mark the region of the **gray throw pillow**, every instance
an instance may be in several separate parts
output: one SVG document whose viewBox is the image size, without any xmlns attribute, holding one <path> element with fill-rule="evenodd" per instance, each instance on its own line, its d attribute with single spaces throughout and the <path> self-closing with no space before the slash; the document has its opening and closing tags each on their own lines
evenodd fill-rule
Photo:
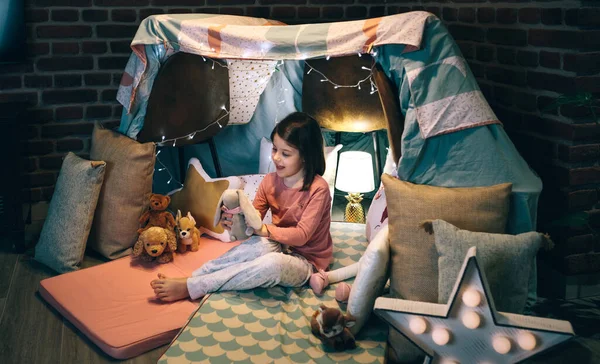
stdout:
<svg viewBox="0 0 600 364">
<path fill-rule="evenodd" d="M 520 314 L 523 312 L 528 295 L 528 284 L 534 259 L 540 249 L 546 241 L 543 234 L 536 232 L 529 232 L 516 235 L 484 233 L 462 230 L 453 225 L 442 220 L 434 220 L 431 224 L 435 238 L 435 244 L 438 254 L 439 290 L 438 295 L 440 303 L 446 303 L 449 299 L 469 247 L 476 246 L 478 259 L 482 266 L 491 290 L 496 309 L 500 311 Z"/>
<path fill-rule="evenodd" d="M 97 203 L 104 177 L 106 163 L 102 161 L 91 161 L 83 159 L 69 152 L 64 159 L 55 187 L 45 222 L 38 242 L 35 248 L 35 259 L 60 273 L 70 272 L 78 269 L 83 258 Z"/>
</svg>

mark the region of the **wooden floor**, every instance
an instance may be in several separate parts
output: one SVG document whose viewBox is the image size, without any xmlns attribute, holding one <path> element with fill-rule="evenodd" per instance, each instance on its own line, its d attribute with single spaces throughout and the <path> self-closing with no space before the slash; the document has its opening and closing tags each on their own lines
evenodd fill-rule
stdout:
<svg viewBox="0 0 600 364">
<path fill-rule="evenodd" d="M 119 363 L 142 364 L 156 363 L 158 359 L 166 349 L 166 345 L 132 359 L 121 361 L 113 359 L 105 354 L 41 298 L 37 292 L 40 281 L 56 274 L 27 255 L 12 253 L 5 243 L 0 251 L 0 363 L 5 364 L 72 364 Z M 83 266 L 87 267 L 99 264 L 100 260 L 87 256 Z"/>
</svg>

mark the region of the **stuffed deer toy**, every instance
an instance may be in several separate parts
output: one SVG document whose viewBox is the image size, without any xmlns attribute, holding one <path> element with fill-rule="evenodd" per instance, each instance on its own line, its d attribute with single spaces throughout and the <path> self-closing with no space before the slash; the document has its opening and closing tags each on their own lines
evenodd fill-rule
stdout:
<svg viewBox="0 0 600 364">
<path fill-rule="evenodd" d="M 187 215 L 182 217 L 181 211 L 177 209 L 176 223 L 175 232 L 176 230 L 178 244 L 177 251 L 180 253 L 185 253 L 188 249 L 193 252 L 198 251 L 199 247 L 200 233 L 196 226 L 196 222 L 190 212 L 187 213 Z"/>
<path fill-rule="evenodd" d="M 230 235 L 231 241 L 244 240 L 253 234 L 255 230 L 259 230 L 262 226 L 262 222 L 260 214 L 254 207 L 242 189 L 235 190 L 225 190 L 222 195 L 217 207 L 214 220 L 214 226 L 218 226 L 222 212 L 233 214 Z M 225 210 L 221 210 L 221 206 L 225 206 Z"/>
</svg>

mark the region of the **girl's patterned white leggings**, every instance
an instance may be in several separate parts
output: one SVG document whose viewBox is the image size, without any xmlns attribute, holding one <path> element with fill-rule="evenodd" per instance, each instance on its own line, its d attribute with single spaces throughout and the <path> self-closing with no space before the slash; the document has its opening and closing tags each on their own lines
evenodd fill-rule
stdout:
<svg viewBox="0 0 600 364">
<path fill-rule="evenodd" d="M 302 286 L 310 277 L 313 271 L 312 265 L 304 258 L 298 255 L 284 254 L 280 243 L 258 236 L 252 236 L 220 257 L 205 263 L 203 266 L 193 272 L 191 277 L 187 279 L 187 288 L 192 299 L 197 299 L 209 293 L 218 291 L 237 290 L 245 290 L 260 287 L 271 287 L 278 285 L 289 287 L 295 287 Z"/>
</svg>

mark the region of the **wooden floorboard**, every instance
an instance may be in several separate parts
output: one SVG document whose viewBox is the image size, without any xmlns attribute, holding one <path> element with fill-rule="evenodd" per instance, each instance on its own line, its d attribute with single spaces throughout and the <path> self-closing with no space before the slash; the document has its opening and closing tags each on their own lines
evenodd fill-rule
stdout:
<svg viewBox="0 0 600 364">
<path fill-rule="evenodd" d="M 116 361 L 104 353 L 93 343 L 69 322 L 65 319 L 63 319 L 63 323 L 61 353 L 61 363 L 75 363 L 96 364 L 111 363 Z"/>
<path fill-rule="evenodd" d="M 1 320 L 1 319 L 4 308 L 6 300 L 6 298 L 0 298 L 0 322 Z"/>
<path fill-rule="evenodd" d="M 116 363 L 139 364 L 154 364 L 166 349 L 167 346 L 160 347 L 131 359 L 121 360 L 113 358 L 106 354 L 75 327 L 65 319 L 64 320 L 62 339 L 61 359 L 61 363 L 72 363 L 95 364 Z"/>
<path fill-rule="evenodd" d="M 8 295 L 5 304 L 5 313 L 0 322 L 0 362 L 5 363 L 61 363 L 60 356 L 61 335 L 63 326 L 61 317 L 36 295 L 39 281 L 54 274 L 42 265 L 34 261 L 31 257 L 20 256 L 18 260 Z"/>
<path fill-rule="evenodd" d="M 18 257 L 18 255 L 14 253 L 7 251 L 3 249 L 0 249 L 0 298 L 6 298 L 9 290 L 12 275 L 13 275 Z"/>
</svg>

